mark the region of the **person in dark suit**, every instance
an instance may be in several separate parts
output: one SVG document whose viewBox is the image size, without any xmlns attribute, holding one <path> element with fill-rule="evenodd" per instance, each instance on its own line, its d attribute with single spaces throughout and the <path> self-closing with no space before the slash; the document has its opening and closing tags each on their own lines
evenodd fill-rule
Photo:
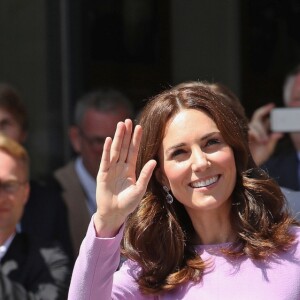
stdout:
<svg viewBox="0 0 300 300">
<path fill-rule="evenodd" d="M 70 232 L 68 225 L 68 219 L 66 206 L 59 193 L 44 181 L 35 179 L 31 179 L 29 197 L 25 207 L 23 216 L 18 226 L 20 231 L 29 233 L 37 236 L 41 239 L 48 241 L 59 241 L 72 261 L 73 255 L 71 244 Z M 0 132 L 13 139 L 24 146 L 28 133 L 28 129 L 29 125 L 26 108 L 19 94 L 15 88 L 6 83 L 0 83 Z"/>
<path fill-rule="evenodd" d="M 292 133 L 287 133 L 278 144 L 273 154 L 267 162 L 262 166 L 267 170 L 271 176 L 277 180 L 280 186 L 295 191 L 300 191 L 300 132 L 294 132 Z M 300 107 L 300 64 L 286 77 L 283 88 L 283 93 L 284 103 L 286 107 Z"/>
<path fill-rule="evenodd" d="M 11 300 L 35 299 L 52 300 L 59 300 L 66 299 L 69 283 L 71 270 L 69 258 L 58 243 L 41 241 L 37 236 L 23 232 L 18 232 L 17 226 L 22 216 L 30 192 L 29 177 L 29 159 L 26 150 L 18 143 L 6 136 L 1 134 L 0 137 L 0 299 Z"/>
<path fill-rule="evenodd" d="M 79 251 L 80 245 L 85 235 L 92 214 L 95 212 L 96 206 L 95 194 L 96 190 L 96 178 L 100 161 L 104 141 L 107 136 L 113 136 L 117 123 L 133 116 L 133 107 L 131 103 L 124 94 L 117 90 L 109 88 L 102 88 L 86 94 L 78 100 L 75 107 L 73 124 L 70 128 L 69 133 L 69 137 L 73 148 L 77 155 L 75 159 L 58 169 L 54 173 L 54 178 L 65 202 L 67 206 L 74 254 L 77 256 Z"/>
</svg>

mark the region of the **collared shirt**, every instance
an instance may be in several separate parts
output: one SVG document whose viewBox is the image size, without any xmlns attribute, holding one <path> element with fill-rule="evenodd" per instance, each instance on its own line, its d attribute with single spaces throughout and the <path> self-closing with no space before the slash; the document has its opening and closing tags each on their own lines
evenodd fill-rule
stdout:
<svg viewBox="0 0 300 300">
<path fill-rule="evenodd" d="M 91 216 L 95 213 L 96 209 L 96 181 L 90 174 L 86 169 L 83 164 L 82 158 L 78 157 L 75 162 L 75 170 L 83 187 L 84 190 L 87 197 L 87 205 Z"/>
<path fill-rule="evenodd" d="M 15 233 L 11 234 L 13 235 L 10 235 L 8 239 L 6 240 L 4 244 L 0 246 L 0 262 L 2 258 L 3 258 L 12 242 L 14 237 L 15 237 Z"/>
</svg>

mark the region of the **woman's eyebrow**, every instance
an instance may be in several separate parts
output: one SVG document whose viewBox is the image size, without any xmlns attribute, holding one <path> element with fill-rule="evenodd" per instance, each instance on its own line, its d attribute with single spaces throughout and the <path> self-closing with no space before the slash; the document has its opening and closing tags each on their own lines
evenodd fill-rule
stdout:
<svg viewBox="0 0 300 300">
<path fill-rule="evenodd" d="M 186 143 L 180 143 L 173 145 L 170 147 L 166 149 L 166 153 L 168 153 L 174 151 L 174 150 L 186 145 Z M 201 137 L 200 141 L 203 141 L 208 139 L 213 136 L 217 134 L 221 134 L 220 133 L 219 131 L 215 132 L 212 132 L 207 134 L 202 137 Z"/>
<path fill-rule="evenodd" d="M 179 143 L 177 144 L 176 144 L 172 146 L 167 149 L 166 148 L 166 153 L 168 153 L 174 151 L 174 150 L 179 148 L 186 145 L 184 144 L 186 143 Z"/>
</svg>

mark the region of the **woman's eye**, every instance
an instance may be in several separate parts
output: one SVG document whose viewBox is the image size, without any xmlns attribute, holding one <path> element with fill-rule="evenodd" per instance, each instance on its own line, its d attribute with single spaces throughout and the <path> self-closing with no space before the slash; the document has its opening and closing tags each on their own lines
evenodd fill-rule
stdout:
<svg viewBox="0 0 300 300">
<path fill-rule="evenodd" d="M 174 157 L 176 157 L 181 154 L 184 153 L 184 150 L 180 149 L 176 150 L 172 153 L 171 157 L 172 155 L 172 159 Z"/>
<path fill-rule="evenodd" d="M 220 142 L 220 140 L 216 139 L 211 139 L 207 141 L 207 146 L 216 145 L 214 144 L 219 144 Z"/>
</svg>

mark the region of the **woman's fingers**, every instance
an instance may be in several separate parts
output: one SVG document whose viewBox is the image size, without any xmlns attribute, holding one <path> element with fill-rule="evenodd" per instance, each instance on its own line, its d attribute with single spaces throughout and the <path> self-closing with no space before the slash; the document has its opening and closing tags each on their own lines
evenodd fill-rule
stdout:
<svg viewBox="0 0 300 300">
<path fill-rule="evenodd" d="M 112 141 L 113 140 L 109 137 L 108 136 L 105 140 L 105 142 L 103 148 L 102 156 L 101 158 L 99 170 L 100 172 L 104 172 L 108 170 L 110 165 L 110 152 Z"/>
<path fill-rule="evenodd" d="M 122 148 L 123 140 L 126 128 L 124 122 L 119 122 L 117 125 L 117 126 L 114 137 L 112 143 L 110 151 L 110 162 L 113 163 L 117 162 L 119 160 L 121 148 Z"/>
<path fill-rule="evenodd" d="M 142 129 L 140 125 L 136 125 L 134 131 L 128 153 L 127 162 L 128 163 L 133 166 L 135 167 L 139 150 L 140 143 L 142 135 Z"/>
<path fill-rule="evenodd" d="M 136 126 L 132 135 L 132 120 L 125 120 L 125 122 L 119 122 L 117 126 L 113 141 L 109 136 L 105 141 L 98 175 L 99 179 L 98 183 L 107 183 L 101 187 L 106 189 L 109 187 L 114 189 L 113 191 L 103 190 L 101 194 L 108 194 L 112 195 L 117 193 L 118 195 L 126 190 L 130 193 L 130 189 L 134 190 L 141 196 L 145 191 L 154 169 L 156 165 L 156 161 L 154 160 L 149 161 L 143 168 L 137 181 L 135 177 L 135 170 L 142 133 L 142 129 L 140 125 Z"/>
<path fill-rule="evenodd" d="M 132 134 L 133 128 L 131 119 L 118 123 L 115 134 L 113 139 L 106 138 L 103 149 L 97 181 L 97 210 L 94 222 L 98 235 L 107 237 L 114 236 L 115 233 L 125 221 L 127 217 L 136 207 L 141 200 L 147 188 L 147 186 L 155 168 L 156 164 L 156 160 L 150 160 L 142 169 L 138 179 L 136 181 L 135 171 L 137 158 L 142 134 L 142 130 L 141 126 L 137 125 Z"/>
<path fill-rule="evenodd" d="M 124 123 L 125 127 L 125 130 L 121 148 L 120 150 L 119 161 L 124 162 L 127 160 L 127 157 L 131 140 L 132 136 L 132 122 L 130 119 L 126 119 Z"/>
<path fill-rule="evenodd" d="M 132 175 L 135 170 L 138 152 L 142 133 L 141 126 L 137 125 L 134 130 L 132 135 L 133 128 L 133 124 L 130 119 L 126 119 L 125 122 L 119 122 L 117 125 L 114 137 L 112 140 L 110 137 L 106 138 L 103 148 L 102 156 L 99 169 L 99 173 L 108 175 L 109 169 L 118 165 L 118 170 L 120 176 L 130 176 L 132 179 Z M 127 175 L 120 170 L 127 170 Z M 102 181 L 107 180 L 102 177 Z M 116 180 L 116 173 L 114 177 Z"/>
<path fill-rule="evenodd" d="M 112 142 L 110 153 L 110 159 L 111 163 L 114 163 L 119 161 L 124 163 L 127 159 L 129 148 L 131 143 L 132 135 L 132 122 L 130 119 L 126 119 L 125 122 L 119 122 L 117 125 L 116 131 Z"/>
</svg>

